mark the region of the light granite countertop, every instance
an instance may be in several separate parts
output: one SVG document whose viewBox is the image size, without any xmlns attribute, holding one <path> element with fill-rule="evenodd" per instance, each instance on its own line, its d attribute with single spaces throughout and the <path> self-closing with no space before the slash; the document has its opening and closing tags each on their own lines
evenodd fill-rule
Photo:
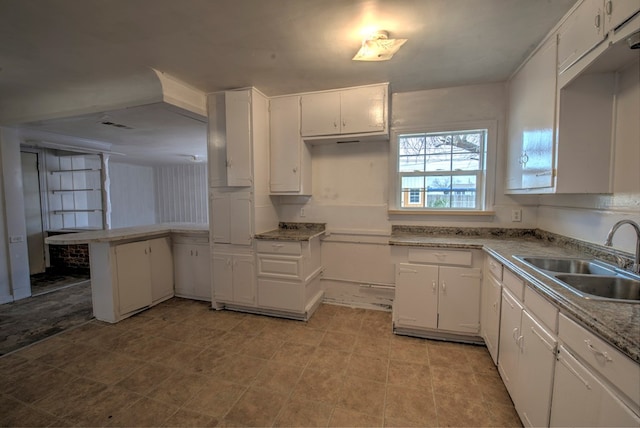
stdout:
<svg viewBox="0 0 640 428">
<path fill-rule="evenodd" d="M 325 223 L 290 223 L 280 222 L 278 229 L 254 235 L 256 239 L 261 240 L 290 241 L 306 241 L 325 234 Z"/>
<path fill-rule="evenodd" d="M 103 242 L 113 242 L 143 238 L 148 239 L 173 233 L 194 234 L 209 234 L 209 227 L 205 224 L 179 223 L 165 223 L 161 224 L 102 230 L 73 233 L 51 236 L 45 239 L 46 243 L 52 245 L 64 245 L 83 244 Z"/>
<path fill-rule="evenodd" d="M 623 303 L 592 300 L 583 298 L 513 257 L 514 255 L 529 256 L 594 257 L 607 260 L 608 255 L 600 252 L 599 246 L 583 243 L 541 231 L 527 230 L 510 231 L 491 229 L 478 233 L 478 228 L 468 234 L 463 230 L 426 230 L 399 227 L 393 231 L 389 241 L 390 245 L 480 249 L 493 256 L 507 268 L 517 274 L 559 308 L 561 312 L 576 320 L 614 346 L 635 361 L 640 363 L 640 303 Z"/>
</svg>

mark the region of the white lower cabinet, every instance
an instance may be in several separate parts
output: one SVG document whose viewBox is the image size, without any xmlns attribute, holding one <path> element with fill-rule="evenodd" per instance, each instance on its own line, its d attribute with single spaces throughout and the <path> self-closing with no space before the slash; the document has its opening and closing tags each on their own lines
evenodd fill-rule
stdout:
<svg viewBox="0 0 640 428">
<path fill-rule="evenodd" d="M 490 354 L 495 364 L 497 364 L 499 347 L 500 323 L 502 284 L 501 286 L 502 272 L 502 265 L 489 256 L 487 256 L 484 267 L 482 288 L 481 321 L 481 333 Z"/>
<path fill-rule="evenodd" d="M 249 251 L 240 249 L 236 251 L 231 248 L 226 251 L 220 251 L 215 248 L 212 257 L 213 287 L 213 303 L 219 305 L 223 304 L 238 305 L 252 307 L 256 307 L 256 290 L 255 257 L 254 253 Z"/>
<path fill-rule="evenodd" d="M 557 357 L 550 422 L 551 426 L 591 426 L 608 427 L 615 426 L 636 427 L 640 426 L 640 364 L 632 360 L 604 341 L 572 320 L 561 314 L 559 320 L 559 339 L 561 343 Z"/>
<path fill-rule="evenodd" d="M 256 241 L 258 266 L 257 272 L 258 302 L 259 308 L 277 312 L 281 315 L 293 318 L 306 320 L 311 316 L 322 300 L 323 294 L 320 285 L 320 274 L 322 270 L 319 237 L 315 237 L 302 241 L 280 241 L 260 240 Z"/>
<path fill-rule="evenodd" d="M 394 328 L 396 332 L 423 336 L 462 335 L 469 337 L 478 337 L 480 332 L 480 307 L 481 269 L 472 267 L 442 266 L 417 263 L 422 261 L 431 262 L 434 258 L 444 263 L 448 260 L 454 264 L 471 265 L 473 259 L 471 251 L 450 251 L 410 250 L 408 257 L 409 263 L 396 263 L 395 286 L 395 297 L 393 309 Z"/>
<path fill-rule="evenodd" d="M 498 369 L 500 374 L 511 397 L 514 404 L 518 401 L 517 392 L 518 360 L 520 352 L 519 344 L 521 339 L 521 320 L 523 307 L 519 300 L 507 289 L 503 287 L 502 294 L 500 332 L 500 345 L 498 361 Z"/>
<path fill-rule="evenodd" d="M 174 244 L 175 286 L 175 295 L 181 297 L 199 300 L 211 301 L 211 284 L 210 261 L 210 252 L 208 239 L 203 239 L 184 237 L 180 237 Z"/>
<path fill-rule="evenodd" d="M 174 296 L 174 272 L 173 255 L 170 237 L 149 240 L 151 271 L 152 303 L 155 304 L 170 298 Z"/>
</svg>

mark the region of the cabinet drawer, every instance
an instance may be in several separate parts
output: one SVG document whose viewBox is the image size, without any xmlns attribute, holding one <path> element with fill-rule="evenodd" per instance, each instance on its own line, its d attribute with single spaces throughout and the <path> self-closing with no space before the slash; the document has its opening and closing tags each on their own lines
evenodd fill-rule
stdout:
<svg viewBox="0 0 640 428">
<path fill-rule="evenodd" d="M 571 320 L 561 313 L 559 319 L 559 337 L 574 353 L 585 361 L 629 398 L 635 406 L 636 412 L 640 406 L 640 365 L 629 358 L 591 332 Z"/>
<path fill-rule="evenodd" d="M 428 263 L 442 265 L 450 265 L 471 266 L 472 262 L 472 252 L 470 251 L 442 250 L 436 249 L 410 249 L 408 253 L 408 261 L 416 263 Z"/>
<path fill-rule="evenodd" d="M 491 256 L 487 256 L 485 260 L 485 270 L 490 273 L 496 278 L 501 282 L 503 278 L 503 265 Z"/>
<path fill-rule="evenodd" d="M 503 273 L 503 285 L 509 289 L 520 301 L 523 301 L 524 295 L 524 282 L 517 276 L 510 271 L 504 268 Z"/>
<path fill-rule="evenodd" d="M 261 276 L 280 277 L 294 279 L 301 279 L 302 275 L 302 256 L 294 257 L 295 256 L 289 257 L 273 256 L 262 254 L 258 254 L 258 275 Z"/>
<path fill-rule="evenodd" d="M 257 240 L 257 253 L 273 253 L 277 254 L 298 255 L 302 254 L 301 247 L 301 242 L 277 241 Z"/>
<path fill-rule="evenodd" d="M 558 309 L 553 304 L 549 302 L 537 292 L 530 287 L 528 285 L 525 289 L 524 301 L 526 309 L 532 314 L 548 328 L 553 332 L 557 334 L 557 327 Z"/>
<path fill-rule="evenodd" d="M 278 280 L 266 279 L 258 279 L 258 306 L 268 308 L 299 312 L 305 311 L 304 298 L 305 285 L 301 283 L 290 282 Z"/>
<path fill-rule="evenodd" d="M 183 234 L 176 234 L 172 235 L 172 242 L 179 244 L 201 244 L 205 245 L 209 243 L 209 238 L 208 234 L 195 234 L 191 235 Z"/>
</svg>

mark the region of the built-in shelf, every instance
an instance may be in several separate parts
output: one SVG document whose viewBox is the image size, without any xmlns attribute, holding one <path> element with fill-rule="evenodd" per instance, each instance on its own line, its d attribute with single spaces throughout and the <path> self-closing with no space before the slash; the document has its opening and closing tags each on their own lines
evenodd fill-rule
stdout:
<svg viewBox="0 0 640 428">
<path fill-rule="evenodd" d="M 51 193 L 55 194 L 56 193 L 75 192 L 86 192 L 95 191 L 99 191 L 102 189 L 92 189 L 89 188 L 85 189 L 65 189 L 51 190 Z"/>
<path fill-rule="evenodd" d="M 103 211 L 100 209 L 79 209 L 77 210 L 54 210 L 53 213 L 56 214 L 75 213 L 84 213 L 99 212 Z"/>
<path fill-rule="evenodd" d="M 52 174 L 57 173 L 78 172 L 84 172 L 97 171 L 101 171 L 101 169 L 99 168 L 86 168 L 84 169 L 76 169 L 58 170 L 54 170 L 48 171 Z"/>
</svg>

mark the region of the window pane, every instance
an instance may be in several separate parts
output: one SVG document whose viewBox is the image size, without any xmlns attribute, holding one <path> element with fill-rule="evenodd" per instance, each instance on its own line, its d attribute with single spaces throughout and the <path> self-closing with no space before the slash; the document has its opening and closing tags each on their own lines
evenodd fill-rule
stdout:
<svg viewBox="0 0 640 428">
<path fill-rule="evenodd" d="M 426 177 L 427 181 L 427 198 L 426 196 L 427 207 L 432 208 L 450 208 L 451 176 L 432 176 L 430 177 Z"/>
<path fill-rule="evenodd" d="M 465 209 L 476 208 L 476 200 L 477 178 L 474 174 L 474 176 L 453 176 L 452 181 L 451 208 Z"/>
<path fill-rule="evenodd" d="M 402 207 L 424 207 L 423 200 L 425 177 L 419 176 L 421 177 L 402 177 L 401 206 Z"/>
</svg>

